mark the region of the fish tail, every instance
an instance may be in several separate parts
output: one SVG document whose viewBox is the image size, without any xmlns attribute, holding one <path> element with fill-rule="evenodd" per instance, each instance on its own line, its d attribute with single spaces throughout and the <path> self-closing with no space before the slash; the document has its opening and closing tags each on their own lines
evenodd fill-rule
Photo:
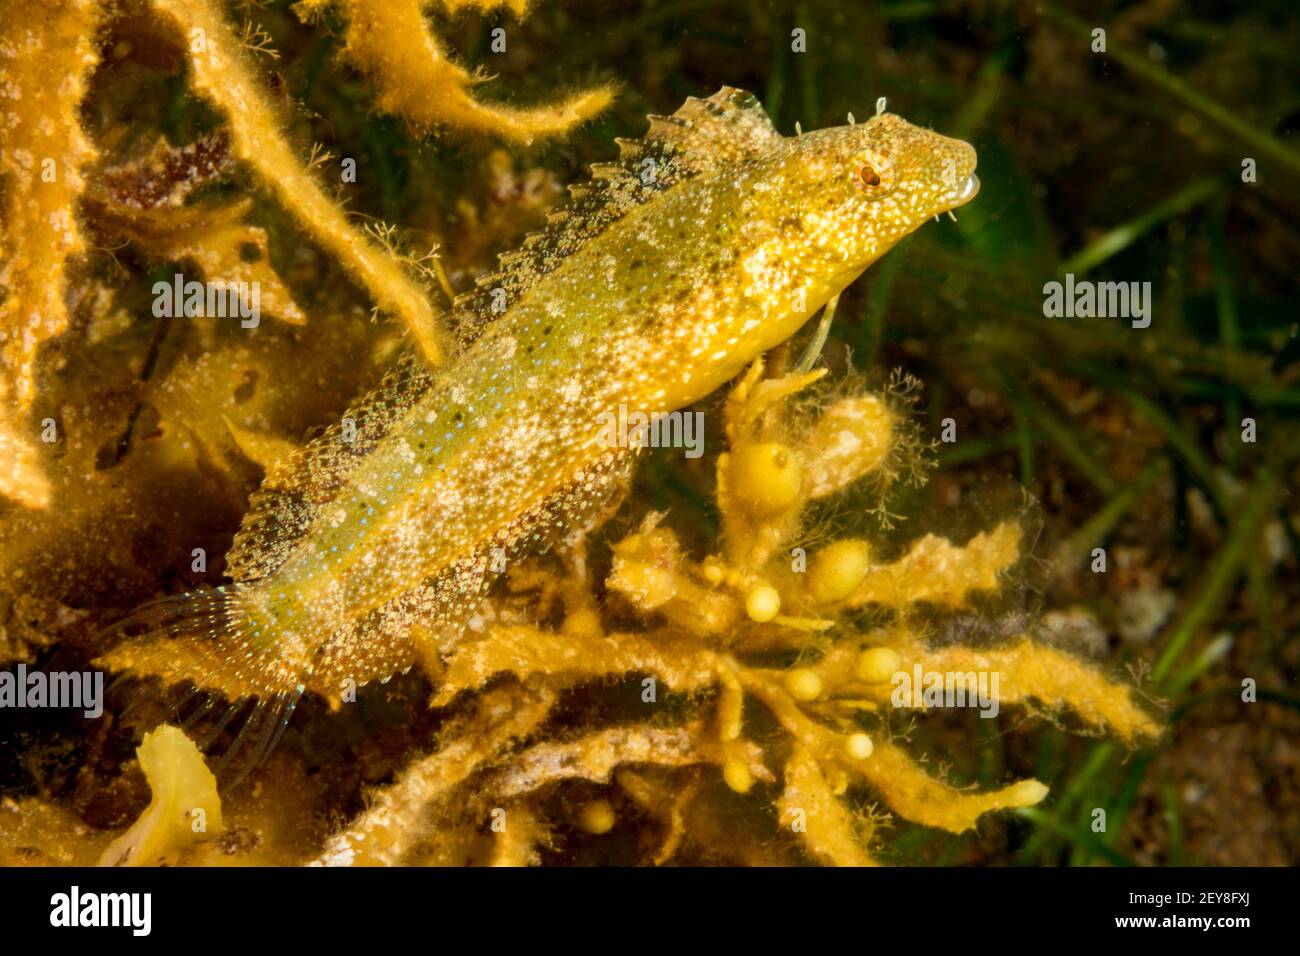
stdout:
<svg viewBox="0 0 1300 956">
<path fill-rule="evenodd" d="M 118 673 L 107 694 L 122 703 L 119 720 L 148 728 L 165 721 L 181 727 L 212 760 L 212 768 L 223 788 L 233 788 L 264 760 L 279 742 L 304 691 L 305 675 L 295 671 L 280 654 L 273 635 L 264 632 L 256 614 L 245 599 L 246 588 L 234 585 L 171 596 L 148 602 L 106 630 L 103 637 L 123 639 L 94 663 Z"/>
</svg>

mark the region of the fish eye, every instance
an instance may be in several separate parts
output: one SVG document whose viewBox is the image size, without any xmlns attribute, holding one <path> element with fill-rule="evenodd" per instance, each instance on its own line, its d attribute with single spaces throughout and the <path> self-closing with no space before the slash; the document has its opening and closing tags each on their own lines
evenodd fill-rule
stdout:
<svg viewBox="0 0 1300 956">
<path fill-rule="evenodd" d="M 893 189 L 893 165 L 888 158 L 873 151 L 863 150 L 854 157 L 852 168 L 854 185 L 871 199 L 879 198 Z"/>
<path fill-rule="evenodd" d="M 860 185 L 869 188 L 874 188 L 880 186 L 882 181 L 880 174 L 874 166 L 870 163 L 865 163 L 858 168 L 856 176 Z"/>
</svg>

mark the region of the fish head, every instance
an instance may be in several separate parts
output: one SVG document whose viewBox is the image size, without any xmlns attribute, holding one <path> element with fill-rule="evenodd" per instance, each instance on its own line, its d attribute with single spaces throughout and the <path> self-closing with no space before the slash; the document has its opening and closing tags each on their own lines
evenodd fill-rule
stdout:
<svg viewBox="0 0 1300 956">
<path fill-rule="evenodd" d="M 970 144 L 912 124 L 893 114 L 881 113 L 866 122 L 820 130 L 789 138 L 777 178 L 789 198 L 789 211 L 796 212 L 800 244 L 845 284 L 927 220 L 972 201 L 979 189 L 976 152 Z"/>
</svg>

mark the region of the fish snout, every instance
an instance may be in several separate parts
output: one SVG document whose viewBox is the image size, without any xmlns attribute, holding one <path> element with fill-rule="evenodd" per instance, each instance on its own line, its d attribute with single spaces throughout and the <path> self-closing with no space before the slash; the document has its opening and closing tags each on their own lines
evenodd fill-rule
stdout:
<svg viewBox="0 0 1300 956">
<path fill-rule="evenodd" d="M 975 172 L 977 161 L 976 151 L 969 143 L 955 139 L 947 139 L 944 164 L 944 181 L 948 186 L 945 209 L 954 209 L 971 201 L 979 193 L 980 181 Z"/>
<path fill-rule="evenodd" d="M 958 204 L 964 204 L 972 199 L 978 194 L 980 187 L 980 181 L 977 175 L 972 172 L 962 184 L 958 192 L 957 199 Z"/>
</svg>

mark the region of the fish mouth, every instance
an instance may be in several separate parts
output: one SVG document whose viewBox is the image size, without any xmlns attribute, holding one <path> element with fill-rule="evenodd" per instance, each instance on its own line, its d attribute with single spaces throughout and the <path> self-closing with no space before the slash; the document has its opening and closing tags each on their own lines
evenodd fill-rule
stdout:
<svg viewBox="0 0 1300 956">
<path fill-rule="evenodd" d="M 978 193 L 980 189 L 980 180 L 972 171 L 961 183 L 958 187 L 949 192 L 945 197 L 946 203 L 937 209 L 933 215 L 937 220 L 939 216 L 946 213 L 950 218 L 956 219 L 954 210 L 970 202 Z"/>
<path fill-rule="evenodd" d="M 971 200 L 978 194 L 980 187 L 980 180 L 976 174 L 971 173 L 961 186 L 957 193 L 955 205 L 963 205 Z"/>
</svg>

